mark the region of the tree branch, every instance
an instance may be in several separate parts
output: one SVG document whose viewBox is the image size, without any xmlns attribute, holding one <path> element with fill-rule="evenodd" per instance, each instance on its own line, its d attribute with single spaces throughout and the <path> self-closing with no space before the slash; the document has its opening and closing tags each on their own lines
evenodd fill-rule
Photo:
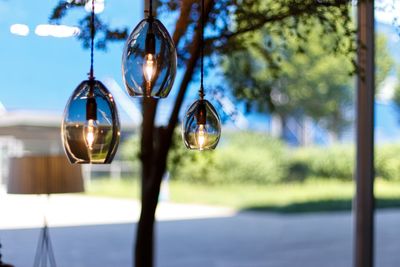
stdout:
<svg viewBox="0 0 400 267">
<path fill-rule="evenodd" d="M 239 29 L 234 32 L 228 32 L 224 34 L 209 38 L 207 38 L 205 43 L 207 46 L 210 45 L 216 41 L 224 40 L 228 41 L 228 40 L 236 37 L 243 34 L 261 29 L 264 25 L 270 22 L 279 21 L 292 17 L 296 17 L 300 16 L 304 14 L 312 14 L 316 12 L 321 7 L 327 8 L 332 7 L 341 7 L 349 4 L 351 2 L 348 0 L 337 0 L 333 2 L 323 2 L 316 4 L 308 5 L 304 5 L 300 6 L 300 8 L 296 6 L 290 9 L 286 13 L 279 14 L 272 16 L 262 16 L 260 21 L 249 26 L 245 28 Z M 214 48 L 221 48 L 226 46 L 226 42 L 225 44 Z"/>
<path fill-rule="evenodd" d="M 176 23 L 175 29 L 172 38 L 176 47 L 178 47 L 180 41 L 182 37 L 185 33 L 189 24 L 191 10 L 194 3 L 194 1 L 192 0 L 184 0 L 181 2 L 180 15 Z"/>
<path fill-rule="evenodd" d="M 186 66 L 186 70 L 179 89 L 178 95 L 176 99 L 174 107 L 169 120 L 167 133 L 171 138 L 167 138 L 171 140 L 174 129 L 178 121 L 179 116 L 179 112 L 181 108 L 184 98 L 186 92 L 189 84 L 192 79 L 193 74 L 196 66 L 197 61 L 200 56 L 200 49 L 201 49 L 200 45 L 201 31 L 200 32 L 201 23 L 200 18 L 197 24 L 196 31 L 190 52 L 191 56 Z M 210 13 L 215 4 L 214 0 L 206 0 L 204 13 L 205 17 L 205 21 L 207 22 Z"/>
</svg>

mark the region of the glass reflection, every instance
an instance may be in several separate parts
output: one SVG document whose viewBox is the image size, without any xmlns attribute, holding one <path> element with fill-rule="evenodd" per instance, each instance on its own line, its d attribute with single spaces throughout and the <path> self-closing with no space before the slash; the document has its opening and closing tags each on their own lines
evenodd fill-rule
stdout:
<svg viewBox="0 0 400 267">
<path fill-rule="evenodd" d="M 85 80 L 78 86 L 69 100 L 66 107 L 62 124 L 62 139 L 65 151 L 71 163 L 93 163 L 98 164 L 111 163 L 118 148 L 120 132 L 120 124 L 117 109 L 114 100 L 108 90 L 100 81 L 94 80 Z"/>
<path fill-rule="evenodd" d="M 219 116 L 212 104 L 206 100 L 196 100 L 189 108 L 183 121 L 182 128 L 182 132 L 183 138 L 185 145 L 188 149 L 197 150 L 208 150 L 215 149 L 218 144 L 220 138 L 221 132 L 221 125 Z"/>
<path fill-rule="evenodd" d="M 141 96 L 159 98 L 163 98 L 167 97 L 173 85 L 176 73 L 177 61 L 177 56 L 175 47 L 171 38 L 168 32 L 162 23 L 158 20 L 154 18 L 148 18 L 141 21 L 137 27 L 133 31 L 125 44 L 122 61 L 122 70 L 124 83 L 128 92 L 132 96 Z"/>
</svg>

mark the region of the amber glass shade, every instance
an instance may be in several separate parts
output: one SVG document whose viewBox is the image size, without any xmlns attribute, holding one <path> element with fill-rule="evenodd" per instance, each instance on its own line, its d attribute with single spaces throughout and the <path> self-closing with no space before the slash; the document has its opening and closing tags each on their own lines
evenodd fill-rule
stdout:
<svg viewBox="0 0 400 267">
<path fill-rule="evenodd" d="M 141 96 L 159 98 L 163 98 L 167 97 L 173 85 L 176 74 L 177 62 L 177 56 L 175 46 L 168 32 L 162 23 L 158 20 L 154 18 L 147 18 L 140 22 L 130 35 L 125 45 L 122 60 L 122 71 L 124 83 L 128 93 L 132 96 Z"/>
<path fill-rule="evenodd" d="M 210 150 L 215 149 L 219 141 L 221 133 L 221 125 L 219 116 L 212 104 L 206 100 L 196 100 L 189 108 L 185 115 L 182 126 L 183 127 L 182 132 L 183 138 L 185 145 L 188 149 L 197 150 Z"/>
<path fill-rule="evenodd" d="M 100 81 L 94 80 L 85 80 L 75 90 L 69 100 L 65 109 L 62 125 L 62 139 L 65 151 L 71 163 L 85 163 L 104 164 L 111 163 L 117 150 L 120 136 L 120 124 L 116 105 L 112 96 L 104 85 Z M 89 99 L 95 102 L 95 107 L 94 114 L 92 119 L 88 118 L 88 105 Z M 93 94 L 90 93 L 92 87 Z"/>
</svg>

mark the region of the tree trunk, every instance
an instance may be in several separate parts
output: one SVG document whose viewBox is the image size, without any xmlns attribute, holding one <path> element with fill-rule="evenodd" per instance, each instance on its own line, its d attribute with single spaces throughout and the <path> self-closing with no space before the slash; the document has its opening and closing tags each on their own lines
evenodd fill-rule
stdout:
<svg viewBox="0 0 400 267">
<path fill-rule="evenodd" d="M 141 145 L 141 153 L 140 157 L 142 165 L 141 196 L 141 202 L 142 204 L 140 217 L 137 228 L 135 254 L 135 266 L 153 266 L 153 238 L 154 214 L 157 203 L 157 183 L 152 175 L 152 171 L 154 147 L 154 121 L 156 113 L 157 101 L 149 98 L 143 98 L 143 119 Z"/>
<path fill-rule="evenodd" d="M 187 62 L 185 71 L 169 122 L 168 127 L 163 127 L 155 128 L 154 123 L 157 107 L 157 100 L 146 98 L 143 99 L 143 118 L 141 148 L 142 178 L 141 191 L 142 189 L 141 200 L 142 204 L 140 218 L 137 226 L 134 267 L 154 267 L 154 242 L 155 236 L 154 232 L 155 216 L 159 195 L 162 178 L 166 169 L 168 153 L 172 143 L 174 130 L 178 121 L 179 112 L 181 108 L 186 91 L 191 80 L 198 60 L 200 56 L 200 31 L 197 30 L 193 40 L 193 44 L 190 53 L 190 58 Z M 214 5 L 214 0 L 207 0 L 205 8 L 205 21 L 207 21 L 208 16 Z M 174 41 L 177 45 L 181 35 L 174 35 Z M 200 20 L 197 24 L 197 29 L 200 29 Z M 187 4 L 181 7 L 187 9 Z M 184 14 L 186 17 L 189 13 Z"/>
<path fill-rule="evenodd" d="M 135 266 L 139 267 L 154 266 L 153 259 L 154 261 L 154 234 L 155 214 L 157 206 L 162 178 L 166 168 L 166 158 L 169 149 L 163 146 L 156 150 L 157 154 L 154 158 L 158 159 L 151 165 L 147 171 L 149 174 L 142 179 L 142 198 L 141 196 L 142 205 L 140 218 L 137 229 L 137 238 L 135 252 Z"/>
</svg>

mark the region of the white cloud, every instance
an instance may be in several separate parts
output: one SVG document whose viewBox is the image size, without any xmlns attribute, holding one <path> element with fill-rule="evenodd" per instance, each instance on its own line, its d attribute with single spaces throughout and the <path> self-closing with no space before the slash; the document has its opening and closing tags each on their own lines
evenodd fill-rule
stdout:
<svg viewBox="0 0 400 267">
<path fill-rule="evenodd" d="M 105 7 L 104 0 L 95 0 L 94 3 L 94 9 L 96 14 L 101 13 L 104 11 Z M 91 12 L 92 10 L 92 1 L 90 0 L 88 0 L 86 4 L 85 5 L 85 9 L 87 12 Z"/>
<path fill-rule="evenodd" d="M 14 24 L 10 26 L 10 32 L 15 35 L 22 36 L 27 36 L 29 34 L 29 30 L 30 31 L 28 26 L 24 24 Z"/>
<path fill-rule="evenodd" d="M 49 36 L 53 37 L 64 38 L 76 36 L 80 34 L 80 29 L 76 27 L 74 27 L 63 25 L 62 25 L 41 24 L 36 27 L 35 32 L 36 35 L 44 37 Z"/>
</svg>

